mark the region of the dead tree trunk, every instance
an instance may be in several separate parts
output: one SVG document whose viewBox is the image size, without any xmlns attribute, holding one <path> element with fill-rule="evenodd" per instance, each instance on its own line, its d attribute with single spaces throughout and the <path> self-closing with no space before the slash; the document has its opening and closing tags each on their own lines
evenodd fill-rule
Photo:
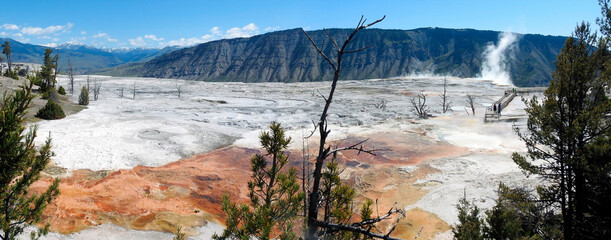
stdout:
<svg viewBox="0 0 611 240">
<path fill-rule="evenodd" d="M 466 100 L 470 107 L 472 111 L 472 115 L 475 115 L 475 105 L 474 96 L 469 94 L 467 94 L 467 100 Z"/>
<path fill-rule="evenodd" d="M 102 85 L 97 83 L 97 79 L 94 79 L 94 87 L 93 91 L 94 95 L 94 101 L 97 101 L 99 96 L 101 86 Z"/>
<path fill-rule="evenodd" d="M 178 96 L 179 99 L 181 96 L 181 92 L 182 84 L 178 84 L 178 81 L 175 81 L 175 86 L 177 90 Z"/>
<path fill-rule="evenodd" d="M 68 75 L 70 83 L 70 92 L 73 96 L 74 90 L 74 75 L 73 66 L 72 66 L 70 58 L 69 57 L 67 61 L 68 67 Z"/>
<path fill-rule="evenodd" d="M 428 115 L 429 108 L 426 104 L 426 99 L 427 95 L 422 92 L 424 91 L 421 91 L 417 96 L 411 99 L 410 100 L 410 104 L 411 103 L 414 110 L 417 114 L 419 118 L 423 118 L 424 119 L 428 118 L 429 113 Z"/>
<path fill-rule="evenodd" d="M 386 16 L 369 24 L 365 24 L 366 20 L 360 19 L 355 29 L 345 40 L 340 47 L 325 29 L 327 36 L 337 51 L 337 59 L 333 61 L 317 46 L 307 32 L 303 31 L 307 38 L 317 51 L 334 70 L 334 76 L 328 97 L 322 96 L 325 101 L 325 105 L 316 127 L 318 128 L 320 136 L 319 146 L 314 168 L 312 186 L 308 200 L 306 239 L 311 240 L 318 239 L 318 234 L 319 228 L 331 229 L 349 231 L 357 233 L 363 233 L 362 228 L 349 225 L 344 225 L 326 222 L 318 220 L 319 206 L 321 199 L 320 185 L 322 174 L 322 170 L 325 160 L 330 156 L 337 152 L 351 149 L 373 154 L 373 151 L 364 150 L 362 146 L 362 142 L 346 147 L 333 149 L 326 145 L 326 140 L 330 132 L 327 122 L 328 111 L 340 76 L 342 58 L 344 54 L 357 52 L 368 48 L 372 46 L 351 50 L 345 49 L 354 39 L 354 37 L 359 31 L 378 23 L 382 21 Z"/>
<path fill-rule="evenodd" d="M 442 112 L 445 113 L 449 110 L 450 110 L 452 103 L 452 101 L 447 94 L 447 79 L 444 79 L 443 82 L 443 91 L 441 97 Z"/>
</svg>

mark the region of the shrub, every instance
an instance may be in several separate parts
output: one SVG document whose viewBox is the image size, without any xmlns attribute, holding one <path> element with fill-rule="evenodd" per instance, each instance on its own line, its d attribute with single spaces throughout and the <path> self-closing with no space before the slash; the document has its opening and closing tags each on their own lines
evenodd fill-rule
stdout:
<svg viewBox="0 0 611 240">
<path fill-rule="evenodd" d="M 5 77 L 14 78 L 12 79 L 18 80 L 19 80 L 19 79 L 18 75 L 16 71 L 13 71 L 11 72 L 7 70 L 4 74 Z"/>
<path fill-rule="evenodd" d="M 58 90 L 58 93 L 62 95 L 66 95 L 66 92 L 63 86 L 60 86 Z"/>
<path fill-rule="evenodd" d="M 44 107 L 40 109 L 36 115 L 36 117 L 49 120 L 60 119 L 65 117 L 65 114 L 60 105 L 56 103 L 52 100 L 49 100 Z"/>
<path fill-rule="evenodd" d="M 48 91 L 42 92 L 42 99 L 49 99 L 58 102 L 59 100 L 59 95 L 58 91 L 53 88 L 50 88 L 46 90 Z M 65 90 L 64 93 L 65 95 Z"/>
<path fill-rule="evenodd" d="M 81 91 L 79 98 L 79 102 L 78 100 L 79 105 L 88 105 L 89 101 L 88 89 L 84 86 L 83 86 L 81 90 Z"/>
</svg>

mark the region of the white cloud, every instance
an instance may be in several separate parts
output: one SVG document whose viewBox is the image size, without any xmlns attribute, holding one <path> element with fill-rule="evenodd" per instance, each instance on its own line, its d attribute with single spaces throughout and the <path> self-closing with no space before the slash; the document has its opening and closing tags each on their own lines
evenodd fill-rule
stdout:
<svg viewBox="0 0 611 240">
<path fill-rule="evenodd" d="M 210 30 L 211 33 L 215 35 L 219 35 L 221 33 L 219 29 L 219 27 L 215 26 Z"/>
<path fill-rule="evenodd" d="M 264 30 L 265 32 L 276 31 L 280 30 L 280 27 L 278 26 L 274 26 L 276 27 L 266 27 Z"/>
<path fill-rule="evenodd" d="M 82 31 L 80 32 L 82 35 L 86 35 L 88 33 L 86 31 Z"/>
<path fill-rule="evenodd" d="M 66 43 L 75 44 L 83 44 L 83 42 L 88 38 L 84 37 L 73 37 Z"/>
<path fill-rule="evenodd" d="M 165 39 L 163 38 L 158 38 L 154 35 L 144 35 L 144 38 L 150 39 L 156 41 L 161 41 Z"/>
<path fill-rule="evenodd" d="M 0 32 L 0 36 L 5 37 L 3 36 L 8 36 L 9 34 L 5 32 Z"/>
<path fill-rule="evenodd" d="M 7 30 L 19 30 L 19 27 L 17 25 L 13 24 L 3 24 L 1 27 Z"/>
<path fill-rule="evenodd" d="M 12 36 L 16 37 L 20 38 L 23 37 L 23 34 L 19 33 L 12 34 L 14 35 Z"/>
<path fill-rule="evenodd" d="M 69 30 L 73 27 L 73 23 L 68 23 L 65 25 L 57 25 L 49 26 L 45 28 L 37 27 L 24 27 L 21 29 L 21 33 L 28 35 L 43 35 L 55 33 L 60 32 L 65 32 Z"/>
<path fill-rule="evenodd" d="M 211 33 L 201 36 L 201 37 L 181 38 L 177 40 L 171 40 L 167 42 L 159 42 L 159 47 L 168 46 L 176 46 L 174 45 L 183 46 L 190 46 L 215 40 L 225 38 L 248 37 L 259 34 L 259 27 L 254 24 L 253 22 L 242 27 L 235 27 L 227 30 L 223 33 L 219 27 L 215 26 L 208 31 Z"/>
<path fill-rule="evenodd" d="M 118 40 L 114 38 L 113 38 L 108 34 L 103 32 L 99 32 L 99 33 L 92 36 L 94 38 L 102 38 L 109 42 L 117 42 Z"/>
<path fill-rule="evenodd" d="M 208 34 L 197 38 L 194 37 L 190 38 L 182 38 L 178 40 L 172 40 L 163 45 L 170 46 L 176 46 L 174 45 L 183 46 L 190 46 L 210 41 L 215 39 L 216 38 L 212 35 Z M 161 46 L 163 44 L 161 42 L 160 44 Z"/>
<path fill-rule="evenodd" d="M 56 43 L 47 43 L 49 44 L 45 44 L 42 46 L 50 47 L 54 48 L 58 46 L 58 44 Z"/>
<path fill-rule="evenodd" d="M 106 38 L 110 36 L 106 33 L 100 32 L 97 34 L 93 35 L 93 38 Z"/>
<path fill-rule="evenodd" d="M 143 47 L 147 45 L 143 38 L 142 37 L 138 37 L 134 39 L 128 39 L 128 40 L 130 44 L 131 45 L 137 47 Z"/>
<path fill-rule="evenodd" d="M 247 37 L 251 37 L 249 36 L 255 35 L 259 33 L 258 29 L 260 29 L 253 23 L 251 23 L 241 28 L 235 27 L 230 29 L 225 32 L 224 38 L 228 38 Z"/>
</svg>

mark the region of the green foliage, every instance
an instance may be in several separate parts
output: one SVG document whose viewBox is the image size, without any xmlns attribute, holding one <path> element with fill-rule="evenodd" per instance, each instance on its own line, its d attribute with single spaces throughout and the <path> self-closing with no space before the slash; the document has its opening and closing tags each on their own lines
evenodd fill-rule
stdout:
<svg viewBox="0 0 611 240">
<path fill-rule="evenodd" d="M 479 217 L 480 209 L 466 199 L 466 193 L 459 201 L 457 208 L 459 212 L 458 218 L 460 223 L 452 228 L 452 231 L 454 235 L 454 239 L 461 240 L 479 240 L 483 239 L 482 230 L 482 222 Z"/>
<path fill-rule="evenodd" d="M 62 95 L 66 95 L 66 92 L 63 86 L 60 86 L 57 92 Z"/>
<path fill-rule="evenodd" d="M 24 231 L 25 227 L 39 223 L 42 219 L 42 212 L 46 207 L 59 193 L 58 187 L 59 179 L 55 179 L 46 191 L 40 194 L 29 193 L 29 186 L 39 179 L 40 173 L 49 162 L 52 155 L 51 148 L 51 138 L 47 139 L 44 145 L 37 151 L 33 141 L 36 136 L 36 127 L 32 127 L 26 133 L 24 121 L 26 111 L 32 99 L 31 91 L 32 83 L 29 87 L 25 87 L 9 96 L 5 95 L 0 112 L 0 210 L 0 239 L 4 240 L 13 239 Z M 49 225 L 48 224 L 36 232 L 32 232 L 31 236 L 38 237 L 47 233 Z"/>
<path fill-rule="evenodd" d="M 521 188 L 510 188 L 500 183 L 497 191 L 498 195 L 496 205 L 491 209 L 485 211 L 485 219 L 479 217 L 479 209 L 474 205 L 466 200 L 466 196 L 461 199 L 458 206 L 459 214 L 459 224 L 452 229 L 456 239 L 562 239 L 561 224 L 561 219 L 555 214 L 547 209 L 544 203 L 538 201 L 536 197 L 529 192 Z"/>
<path fill-rule="evenodd" d="M 610 132 L 609 120 L 604 116 L 611 113 L 611 101 L 608 97 L 610 56 L 607 39 L 596 39 L 590 31 L 588 24 L 582 23 L 575 31 L 573 37 L 567 39 L 564 47 L 558 56 L 555 71 L 549 87 L 545 92 L 542 101 L 533 97 L 530 101 L 526 101 L 528 119 L 526 132 L 517 129 L 518 136 L 525 142 L 528 149 L 528 159 L 515 153 L 512 158 L 522 170 L 529 174 L 538 174 L 548 181 L 540 190 L 541 201 L 552 203 L 561 210 L 564 239 L 585 239 L 590 238 L 611 239 L 611 231 L 606 227 L 598 228 L 611 224 L 608 207 L 604 203 L 611 199 L 610 189 L 611 165 L 608 152 L 598 152 L 608 150 Z"/>
<path fill-rule="evenodd" d="M 37 86 L 40 86 L 42 81 L 42 78 L 39 72 L 35 73 L 37 74 L 31 75 L 26 76 L 26 80 L 27 79 L 33 84 Z"/>
<path fill-rule="evenodd" d="M 273 122 L 270 126 L 270 132 L 263 132 L 259 137 L 261 144 L 268 154 L 264 155 L 257 154 L 251 158 L 252 179 L 248 182 L 250 205 L 232 203 L 227 195 L 223 196 L 222 210 L 227 214 L 226 227 L 221 236 L 214 234 L 213 239 L 248 239 L 252 237 L 259 239 L 271 239 L 273 233 L 280 234 L 279 239 L 298 239 L 293 229 L 305 194 L 299 192 L 300 186 L 297 182 L 295 169 L 291 168 L 287 171 L 282 171 L 288 162 L 288 155 L 283 152 L 287 147 L 291 139 L 284 136 L 284 129 L 277 123 Z M 270 157 L 269 161 L 265 156 Z"/>
<path fill-rule="evenodd" d="M 184 232 L 182 232 L 182 227 L 180 226 L 175 226 L 175 238 L 174 236 L 173 240 L 186 240 L 186 237 Z"/>
<path fill-rule="evenodd" d="M 60 105 L 55 102 L 54 100 L 50 99 L 49 99 L 44 107 L 39 110 L 36 115 L 36 117 L 48 120 L 52 120 L 64 118 L 65 114 Z"/>
<path fill-rule="evenodd" d="M 12 64 L 11 55 L 12 49 L 9 41 L 5 41 L 2 45 L 3 50 L 2 53 L 5 54 L 8 67 L 8 71 L 5 74 L 5 76 L 9 77 L 13 77 L 13 73 L 15 76 L 16 74 L 12 69 Z M 17 77 L 16 79 L 18 79 Z"/>
<path fill-rule="evenodd" d="M 55 56 L 51 57 L 52 51 L 53 50 L 49 48 L 45 49 L 43 64 L 41 67 L 41 71 L 40 73 L 44 84 L 41 85 L 41 89 L 45 89 L 49 87 L 54 87 L 56 82 L 57 68 L 58 58 L 58 54 L 55 54 Z"/>
<path fill-rule="evenodd" d="M 12 78 L 16 80 L 19 80 L 19 77 L 16 71 L 7 70 L 3 75 L 6 77 Z"/>
<path fill-rule="evenodd" d="M 89 101 L 89 97 L 88 93 L 90 92 L 88 90 L 84 85 L 81 90 L 81 92 L 79 96 L 78 104 L 81 105 L 88 105 Z"/>
</svg>

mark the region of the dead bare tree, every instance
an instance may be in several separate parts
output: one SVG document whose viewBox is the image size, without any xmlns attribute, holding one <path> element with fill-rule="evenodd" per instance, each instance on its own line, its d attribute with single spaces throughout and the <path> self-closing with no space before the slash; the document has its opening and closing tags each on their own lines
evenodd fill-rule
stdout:
<svg viewBox="0 0 611 240">
<path fill-rule="evenodd" d="M 68 69 L 68 76 L 70 83 L 70 94 L 73 94 L 74 92 L 74 73 L 72 64 L 70 59 L 69 57 L 67 61 Z"/>
<path fill-rule="evenodd" d="M 88 94 L 91 90 L 90 85 L 90 76 L 87 76 L 87 88 Z"/>
<path fill-rule="evenodd" d="M 472 115 L 475 115 L 475 101 L 474 101 L 475 99 L 473 95 L 467 94 L 467 100 L 466 100 L 472 111 Z"/>
<path fill-rule="evenodd" d="M 178 81 L 175 81 L 175 86 L 177 90 L 178 94 L 178 98 L 182 97 L 181 96 L 181 90 L 182 84 L 178 84 Z"/>
<path fill-rule="evenodd" d="M 94 86 L 93 90 L 94 96 L 94 101 L 97 101 L 99 96 L 101 86 L 102 85 L 97 83 L 97 79 L 94 79 Z"/>
<path fill-rule="evenodd" d="M 394 227 L 385 234 L 378 234 L 370 231 L 372 225 L 388 219 L 388 215 L 399 214 L 403 215 L 403 210 L 396 208 L 389 210 L 388 214 L 380 217 L 352 224 L 334 223 L 326 221 L 320 221 L 318 217 L 320 204 L 322 203 L 321 180 L 322 174 L 322 170 L 325 160 L 338 152 L 348 150 L 355 150 L 361 153 L 375 154 L 373 150 L 368 150 L 363 148 L 363 143 L 367 140 L 345 147 L 336 147 L 333 149 L 325 143 L 330 132 L 327 121 L 328 112 L 339 79 L 341 68 L 342 58 L 345 54 L 358 52 L 367 49 L 373 45 L 348 51 L 347 47 L 354 39 L 355 35 L 360 31 L 384 20 L 385 16 L 367 25 L 362 16 L 356 27 L 340 47 L 336 41 L 326 30 L 324 31 L 337 52 L 335 61 L 322 51 L 306 31 L 302 30 L 312 45 L 330 66 L 334 71 L 334 76 L 328 96 L 321 95 L 326 102 L 319 120 L 314 131 L 318 129 L 320 136 L 317 156 L 315 162 L 312 183 L 307 203 L 306 225 L 306 239 L 310 240 L 317 239 L 325 232 L 334 231 L 348 231 L 365 235 L 366 236 L 385 239 L 395 239 L 388 236 L 394 231 Z"/>
<path fill-rule="evenodd" d="M 440 103 L 442 107 L 442 112 L 445 113 L 449 110 L 451 110 L 452 101 L 447 94 L 447 79 L 444 78 L 443 83 L 443 91 L 441 97 L 441 101 Z"/>
<path fill-rule="evenodd" d="M 386 108 L 388 101 L 385 99 L 380 99 L 379 101 L 373 104 L 377 109 L 386 110 Z"/>
<path fill-rule="evenodd" d="M 426 104 L 426 100 L 427 94 L 426 94 L 422 91 L 421 90 L 417 96 L 410 99 L 410 103 L 411 103 L 414 110 L 417 114 L 419 118 L 424 118 L 424 119 L 428 118 L 429 114 L 428 115 L 429 108 Z"/>
<path fill-rule="evenodd" d="M 133 90 L 132 91 L 133 95 L 132 99 L 134 100 L 136 95 L 136 84 L 134 81 L 133 86 Z"/>
</svg>

